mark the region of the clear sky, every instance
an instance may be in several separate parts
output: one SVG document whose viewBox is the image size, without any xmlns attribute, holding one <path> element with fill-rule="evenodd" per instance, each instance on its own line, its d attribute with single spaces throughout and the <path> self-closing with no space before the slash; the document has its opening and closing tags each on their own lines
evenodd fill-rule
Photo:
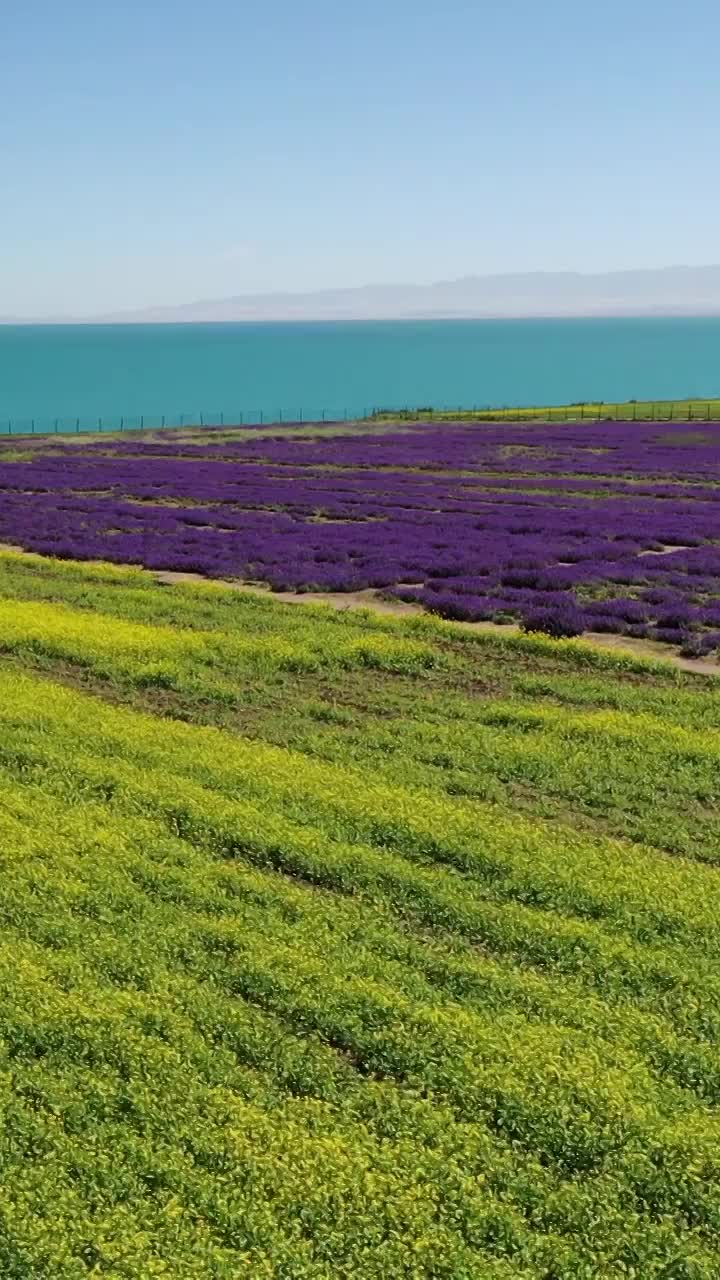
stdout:
<svg viewBox="0 0 720 1280">
<path fill-rule="evenodd" d="M 720 4 L 710 0 L 416 0 L 191 0 L 6 0 L 0 20 L 0 175 L 0 315 L 75 314 L 260 291 L 437 279 L 514 270 L 593 270 L 719 261 Z"/>
</svg>

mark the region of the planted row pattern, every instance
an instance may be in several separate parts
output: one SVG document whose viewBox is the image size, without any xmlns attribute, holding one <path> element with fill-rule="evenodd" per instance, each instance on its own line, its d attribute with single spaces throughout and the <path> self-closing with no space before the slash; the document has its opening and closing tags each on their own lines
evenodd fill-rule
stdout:
<svg viewBox="0 0 720 1280">
<path fill-rule="evenodd" d="M 720 425 L 602 423 L 559 426 L 421 425 L 412 430 L 325 438 L 276 436 L 253 438 L 209 431 L 200 441 L 180 435 L 175 439 L 51 444 L 22 453 L 0 452 L 0 538 L 54 556 L 105 560 L 263 582 L 278 590 L 355 592 L 372 589 L 421 604 L 445 617 L 472 620 L 524 620 L 527 625 L 566 633 L 616 632 L 713 650 L 720 642 Z"/>
</svg>

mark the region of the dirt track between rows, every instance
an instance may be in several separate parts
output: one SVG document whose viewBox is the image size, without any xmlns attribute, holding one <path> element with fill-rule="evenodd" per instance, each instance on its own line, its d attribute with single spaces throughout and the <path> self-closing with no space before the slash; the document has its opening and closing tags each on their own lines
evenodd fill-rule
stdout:
<svg viewBox="0 0 720 1280">
<path fill-rule="evenodd" d="M 277 592 L 259 584 L 230 579 L 210 579 L 195 573 L 143 570 L 152 579 L 162 585 L 215 582 L 234 590 L 253 593 L 277 601 L 294 605 L 324 604 L 336 610 L 367 609 L 380 615 L 399 616 L 431 616 L 421 605 L 385 599 L 378 590 L 372 588 L 354 592 Z M 591 643 L 594 647 L 609 650 L 623 650 L 636 656 L 665 661 L 686 672 L 720 677 L 720 663 L 706 659 L 685 658 L 672 646 L 659 642 L 603 633 L 585 632 L 581 638 Z M 447 624 L 466 631 L 497 631 L 509 634 L 520 634 L 520 628 L 516 625 L 487 622 L 465 622 L 452 620 Z M 0 543 L 0 551 L 29 554 L 24 548 L 14 544 Z M 126 566 L 139 569 L 143 566 Z"/>
<path fill-rule="evenodd" d="M 339 611 L 364 608 L 380 614 L 396 616 L 431 616 L 421 605 L 384 599 L 379 591 L 371 588 L 355 592 L 275 592 L 259 584 L 230 580 L 222 580 L 222 585 L 238 590 L 257 594 L 289 604 L 324 604 Z M 639 657 L 664 660 L 684 671 L 704 675 L 720 676 L 720 663 L 706 659 L 685 658 L 672 646 L 660 642 L 604 633 L 585 632 L 580 639 L 590 642 L 593 646 L 610 650 L 622 649 Z M 487 622 L 465 622 L 452 620 L 449 625 L 465 630 L 501 631 L 510 634 L 520 634 L 520 626 Z M 205 582 L 210 580 L 198 574 L 168 571 L 153 571 L 152 575 L 156 581 L 166 585 L 188 582 Z"/>
</svg>

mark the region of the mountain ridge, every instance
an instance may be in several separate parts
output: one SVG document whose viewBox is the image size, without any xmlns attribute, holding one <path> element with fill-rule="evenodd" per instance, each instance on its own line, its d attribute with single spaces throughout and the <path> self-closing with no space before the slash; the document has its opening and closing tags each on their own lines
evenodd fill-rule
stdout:
<svg viewBox="0 0 720 1280">
<path fill-rule="evenodd" d="M 720 315 L 720 264 L 696 267 L 682 265 L 606 272 L 546 271 L 468 275 L 427 284 L 392 283 L 302 291 L 282 291 L 240 294 L 173 305 L 162 305 L 126 310 L 115 310 L 92 316 L 54 316 L 29 320 L 2 318 L 0 323 L 178 323 L 260 321 L 337 321 L 348 320 L 577 318 Z"/>
</svg>

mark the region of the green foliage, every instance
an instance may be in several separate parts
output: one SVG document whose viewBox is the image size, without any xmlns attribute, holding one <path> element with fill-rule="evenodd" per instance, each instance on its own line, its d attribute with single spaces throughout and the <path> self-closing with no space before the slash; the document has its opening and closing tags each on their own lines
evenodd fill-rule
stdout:
<svg viewBox="0 0 720 1280">
<path fill-rule="evenodd" d="M 720 768 L 720 684 L 571 641 L 470 632 L 430 620 L 405 621 L 291 606 L 214 586 L 158 587 L 146 573 L 0 555 L 0 1106 L 3 1118 L 0 1273 L 11 1280 L 75 1280 L 81 1276 L 453 1280 L 710 1280 L 720 1273 L 720 899 L 717 809 Z"/>
<path fill-rule="evenodd" d="M 720 400 L 688 398 L 658 401 L 639 401 L 635 399 L 615 403 L 579 401 L 566 405 L 452 409 L 424 407 L 401 410 L 375 410 L 370 420 L 376 422 L 431 420 L 468 421 L 576 421 L 605 419 L 625 421 L 630 420 L 646 420 L 662 422 L 703 421 L 716 420 L 720 409 Z"/>
</svg>

